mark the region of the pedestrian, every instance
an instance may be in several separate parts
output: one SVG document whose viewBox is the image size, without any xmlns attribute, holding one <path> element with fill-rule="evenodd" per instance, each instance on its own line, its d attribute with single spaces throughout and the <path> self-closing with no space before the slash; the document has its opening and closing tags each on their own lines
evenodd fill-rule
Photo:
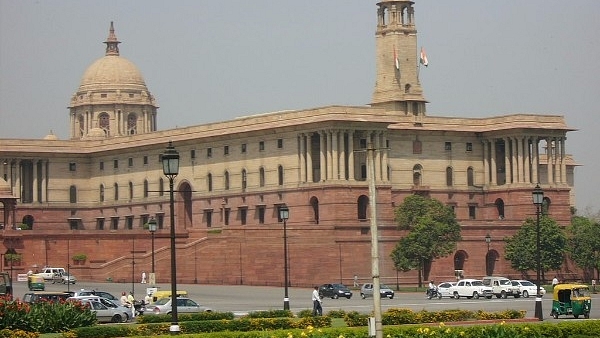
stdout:
<svg viewBox="0 0 600 338">
<path fill-rule="evenodd" d="M 131 303 L 132 314 L 133 312 L 133 317 L 135 317 L 135 301 L 133 293 L 133 291 L 130 291 L 129 295 L 127 297 L 127 301 L 130 305 Z"/>
<path fill-rule="evenodd" d="M 553 289 L 557 284 L 559 284 L 558 278 L 555 276 L 552 281 L 552 285 Z"/>
<path fill-rule="evenodd" d="M 146 284 L 146 275 L 145 271 L 142 271 L 141 280 L 141 284 Z"/>
<path fill-rule="evenodd" d="M 322 300 L 319 294 L 318 290 L 318 286 L 315 286 L 313 292 L 312 291 L 313 311 L 313 316 L 322 316 Z"/>
<path fill-rule="evenodd" d="M 353 283 L 354 287 L 358 287 L 359 286 L 358 281 L 358 277 L 355 273 L 353 281 L 355 282 Z"/>
</svg>

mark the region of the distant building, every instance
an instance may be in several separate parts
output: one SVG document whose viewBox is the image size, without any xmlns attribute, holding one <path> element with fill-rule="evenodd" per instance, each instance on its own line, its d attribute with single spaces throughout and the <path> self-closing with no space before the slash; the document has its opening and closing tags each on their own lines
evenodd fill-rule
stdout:
<svg viewBox="0 0 600 338">
<path fill-rule="evenodd" d="M 158 224 L 155 250 L 157 282 L 170 281 L 169 222 L 169 182 L 162 174 L 161 155 L 170 140 L 181 156 L 179 175 L 175 179 L 175 216 L 179 282 L 267 285 L 283 285 L 283 232 L 277 209 L 284 204 L 291 210 L 287 226 L 291 286 L 311 286 L 320 282 L 341 281 L 350 285 L 356 275 L 361 283 L 371 275 L 368 180 L 365 148 L 376 148 L 375 163 L 382 282 L 416 283 L 416 272 L 397 273 L 388 255 L 404 232 L 396 229 L 393 211 L 411 193 L 433 197 L 453 208 L 462 227 L 462 239 L 453 255 L 428 264 L 428 278 L 450 279 L 459 273 L 472 278 L 492 273 L 518 277 L 505 260 L 503 238 L 515 232 L 526 218 L 535 216 L 531 193 L 538 181 L 545 193 L 545 209 L 563 226 L 569 223 L 572 204 L 575 160 L 566 152 L 566 133 L 572 130 L 562 116 L 519 114 L 485 118 L 464 118 L 429 116 L 419 78 L 420 64 L 413 1 L 383 0 L 378 3 L 376 35 L 376 79 L 371 106 L 330 106 L 241 117 L 232 120 L 169 130 L 157 129 L 158 106 L 135 65 L 121 56 L 112 23 L 106 43 L 106 54 L 87 68 L 69 106 L 70 140 L 58 140 L 53 134 L 43 139 L 0 139 L 0 173 L 6 182 L 0 185 L 0 200 L 4 202 L 1 252 L 20 252 L 22 259 L 14 268 L 26 271 L 33 266 L 69 266 L 79 279 L 128 281 L 151 269 L 151 236 L 145 225 L 154 217 Z M 85 261 L 71 259 L 76 254 L 85 254 Z M 493 238 L 487 252 L 486 233 Z"/>
</svg>

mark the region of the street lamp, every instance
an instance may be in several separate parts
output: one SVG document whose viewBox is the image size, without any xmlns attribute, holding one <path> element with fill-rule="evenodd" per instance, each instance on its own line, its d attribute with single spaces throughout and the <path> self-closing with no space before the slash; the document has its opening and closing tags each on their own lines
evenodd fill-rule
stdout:
<svg viewBox="0 0 600 338">
<path fill-rule="evenodd" d="M 170 140 L 165 152 L 162 155 L 163 173 L 169 179 L 170 197 L 170 242 L 171 246 L 170 250 L 171 260 L 171 282 L 172 322 L 170 328 L 170 333 L 174 335 L 178 334 L 180 330 L 178 323 L 177 304 L 177 286 L 176 275 L 177 271 L 176 266 L 175 237 L 174 203 L 174 178 L 178 175 L 179 169 L 179 155 L 173 146 Z"/>
<path fill-rule="evenodd" d="M 486 275 L 490 275 L 492 274 L 490 270 L 490 252 L 489 254 L 490 248 L 490 244 L 492 239 L 490 234 L 488 232 L 485 237 L 485 241 L 487 245 L 486 262 Z"/>
<path fill-rule="evenodd" d="M 151 285 L 154 286 L 155 280 L 155 247 L 154 245 L 155 233 L 157 229 L 157 223 L 154 217 L 152 217 L 148 222 L 148 226 L 149 230 L 151 233 L 151 241 L 152 259 L 152 263 L 150 277 L 149 275 Z"/>
<path fill-rule="evenodd" d="M 544 193 L 538 183 L 532 193 L 533 203 L 536 207 L 536 250 L 537 272 L 537 290 L 535 308 L 535 316 L 538 320 L 543 321 L 542 302 L 542 297 L 540 292 L 541 284 L 540 276 L 541 266 L 540 243 L 540 216 L 541 208 L 543 201 Z"/>
<path fill-rule="evenodd" d="M 288 259 L 287 236 L 287 227 L 286 223 L 289 218 L 289 208 L 285 205 L 281 205 L 279 208 L 279 218 L 283 221 L 284 225 L 283 230 L 284 228 L 284 310 L 289 310 L 290 308 L 288 292 Z"/>
</svg>

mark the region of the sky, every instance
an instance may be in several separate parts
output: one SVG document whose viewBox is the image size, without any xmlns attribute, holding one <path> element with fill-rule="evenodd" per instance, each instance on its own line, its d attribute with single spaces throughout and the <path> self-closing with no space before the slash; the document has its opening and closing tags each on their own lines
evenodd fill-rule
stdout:
<svg viewBox="0 0 600 338">
<path fill-rule="evenodd" d="M 242 116 L 291 109 L 305 109 L 330 105 L 364 105 L 370 103 L 375 77 L 375 56 L 376 0 L 278 0 L 240 0 L 218 1 L 198 0 L 158 1 L 0 0 L 0 138 L 42 138 L 51 131 L 61 139 L 68 139 L 69 117 L 67 107 L 87 67 L 104 55 L 109 26 L 113 20 L 122 56 L 136 64 L 159 105 L 158 126 L 161 130 L 227 120 Z M 461 1 L 415 0 L 415 17 L 419 47 L 425 47 L 430 66 L 420 71 L 420 80 L 428 103 L 427 114 L 433 116 L 484 117 L 521 113 L 565 115 L 567 125 L 578 131 L 568 133 L 566 148 L 580 166 L 575 169 L 576 206 L 581 214 L 597 213 L 600 209 L 600 122 L 600 0 L 467 0 Z"/>
</svg>

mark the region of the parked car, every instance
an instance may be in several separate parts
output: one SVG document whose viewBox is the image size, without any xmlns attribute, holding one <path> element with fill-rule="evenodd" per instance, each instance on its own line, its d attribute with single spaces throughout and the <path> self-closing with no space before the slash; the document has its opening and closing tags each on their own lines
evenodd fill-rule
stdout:
<svg viewBox="0 0 600 338">
<path fill-rule="evenodd" d="M 131 308 L 125 307 L 119 304 L 119 306 L 110 300 L 99 296 L 77 296 L 75 297 L 69 297 L 68 300 L 90 300 L 97 301 L 109 308 L 113 308 L 118 310 L 125 315 L 123 319 L 124 323 L 133 319 L 133 312 Z"/>
<path fill-rule="evenodd" d="M 120 308 L 110 307 L 105 304 L 98 299 L 100 297 L 91 297 L 87 296 L 85 297 L 71 297 L 66 300 L 69 301 L 76 301 L 80 302 L 91 309 L 96 315 L 97 321 L 100 323 L 118 323 L 125 322 L 131 317 L 128 317 L 127 313 Z"/>
<path fill-rule="evenodd" d="M 109 300 L 115 304 L 115 305 L 119 306 L 121 305 L 120 301 L 121 300 L 110 293 L 103 291 L 89 290 L 85 289 L 81 289 L 81 290 L 71 292 L 71 296 L 75 297 L 84 296 L 98 296 Z"/>
<path fill-rule="evenodd" d="M 458 283 L 454 282 L 443 282 L 437 285 L 439 294 L 443 297 L 450 297 L 450 298 L 454 297 L 453 291 L 454 293 L 453 287 Z"/>
<path fill-rule="evenodd" d="M 53 284 L 57 283 L 66 284 L 75 284 L 77 280 L 76 280 L 75 276 L 66 271 L 61 273 L 55 274 L 52 280 Z"/>
<path fill-rule="evenodd" d="M 492 298 L 492 288 L 484 285 L 481 280 L 469 279 L 464 279 L 458 281 L 456 285 L 452 288 L 454 297 L 455 299 L 459 299 L 460 297 L 473 298 L 477 299 L 480 297 Z"/>
<path fill-rule="evenodd" d="M 177 298 L 177 313 L 191 313 L 208 312 L 212 312 L 212 309 L 206 306 L 200 304 L 188 298 Z M 170 314 L 172 310 L 172 298 L 163 298 L 159 299 L 151 305 L 147 307 L 147 311 L 156 314 Z"/>
<path fill-rule="evenodd" d="M 361 286 L 360 295 L 362 299 L 373 296 L 373 284 L 371 283 L 366 283 Z M 393 299 L 395 294 L 393 290 L 388 286 L 384 284 L 380 284 L 380 294 L 381 298 L 386 298 Z"/>
<path fill-rule="evenodd" d="M 518 287 L 521 293 L 524 298 L 528 298 L 531 295 L 537 295 L 537 285 L 527 280 L 512 280 L 511 282 L 513 286 L 514 286 Z M 545 295 L 546 291 L 543 287 L 540 287 L 540 293 L 542 296 Z"/>
<path fill-rule="evenodd" d="M 35 292 L 29 292 L 24 294 L 22 301 L 26 303 L 35 303 L 43 301 L 53 302 L 57 302 L 61 300 L 65 300 L 70 297 L 70 294 L 66 292 L 62 292 L 40 291 Z"/>
<path fill-rule="evenodd" d="M 520 298 L 520 291 L 518 287 L 514 287 L 509 279 L 505 277 L 487 276 L 482 279 L 483 284 L 488 287 L 492 287 L 492 292 L 497 298 L 501 298 L 505 299 L 509 296 L 513 296 L 515 298 Z"/>
<path fill-rule="evenodd" d="M 319 287 L 319 296 L 322 298 L 329 298 L 336 299 L 340 297 L 344 297 L 350 299 L 353 294 L 351 290 L 343 284 L 338 284 L 335 283 L 331 284 L 324 284 Z"/>
</svg>

